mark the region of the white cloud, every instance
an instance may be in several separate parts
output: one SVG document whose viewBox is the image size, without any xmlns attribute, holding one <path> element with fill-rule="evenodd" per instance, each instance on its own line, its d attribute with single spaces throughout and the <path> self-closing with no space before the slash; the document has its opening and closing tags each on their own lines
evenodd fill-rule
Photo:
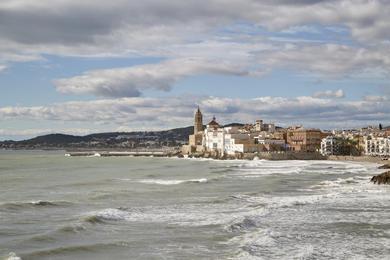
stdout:
<svg viewBox="0 0 390 260">
<path fill-rule="evenodd" d="M 67 79 L 61 79 L 54 81 L 58 91 L 63 93 L 84 94 L 93 94 L 98 96 L 117 97 L 135 97 L 140 95 L 142 90 L 149 89 L 168 90 L 181 78 L 197 74 L 213 73 L 218 74 L 224 74 L 243 75 L 247 73 L 242 69 L 240 65 L 223 62 L 218 62 L 211 60 L 187 59 L 180 59 L 167 61 L 157 64 L 140 65 L 132 67 L 102 70 L 89 71 L 80 76 Z"/>
<path fill-rule="evenodd" d="M 323 45 L 303 46 L 294 46 L 286 50 L 270 52 L 265 55 L 263 62 L 267 65 L 273 67 L 284 67 L 317 73 L 328 76 L 340 76 L 363 72 L 371 70 L 375 71 L 378 70 L 382 71 L 383 69 L 388 75 L 390 72 L 390 53 L 380 49 L 374 50 L 370 50 L 362 48 L 351 47 L 346 45 L 330 44 L 321 44 Z"/>
<path fill-rule="evenodd" d="M 185 77 L 202 74 L 223 74 L 241 76 L 262 76 L 273 69 L 282 68 L 312 73 L 325 77 L 341 77 L 347 75 L 354 75 L 358 76 L 364 74 L 370 75 L 374 78 L 382 74 L 384 78 L 390 76 L 390 53 L 385 53 L 380 50 L 369 50 L 342 45 L 332 44 L 310 45 L 282 44 L 276 47 L 267 44 L 245 43 L 228 43 L 211 41 L 188 45 L 176 45 L 176 58 L 153 64 L 140 65 L 131 67 L 100 70 L 88 71 L 78 76 L 56 80 L 54 82 L 58 91 L 62 93 L 83 94 L 91 94 L 106 97 L 123 97 L 140 96 L 145 89 L 154 89 L 166 91 L 170 90 L 175 83 Z M 323 96 L 343 97 L 340 91 L 336 93 L 324 93 Z"/>
<path fill-rule="evenodd" d="M 367 95 L 369 96 L 365 96 L 364 95 L 363 100 L 370 102 L 384 102 L 389 100 L 388 97 L 384 96 L 379 96 L 371 95 Z"/>
<path fill-rule="evenodd" d="M 45 106 L 22 107 L 18 106 L 0 108 L 0 119 L 5 120 L 33 120 L 37 122 L 44 120 L 57 124 L 65 122 L 81 123 L 86 126 L 81 128 L 91 129 L 94 124 L 107 124 L 114 130 L 120 127 L 128 127 L 132 129 L 167 129 L 173 127 L 187 126 L 192 124 L 194 110 L 198 103 L 205 114 L 205 121 L 209 120 L 214 114 L 221 123 L 240 122 L 252 122 L 256 119 L 260 118 L 287 126 L 291 124 L 304 124 L 308 126 L 331 128 L 353 126 L 363 126 L 380 122 L 390 124 L 388 117 L 388 111 L 390 111 L 390 102 L 386 100 L 370 100 L 350 101 L 343 99 L 326 99 L 303 96 L 294 98 L 274 97 L 261 97 L 250 99 L 207 97 L 182 96 L 178 97 L 156 98 L 133 98 L 107 99 L 83 102 L 79 101 L 61 103 Z"/>
<path fill-rule="evenodd" d="M 17 137 L 24 136 L 37 136 L 49 134 L 60 133 L 68 134 L 73 135 L 86 135 L 94 132 L 93 131 L 92 129 L 67 128 L 59 130 L 57 130 L 48 128 L 46 129 L 37 129 L 39 128 L 31 129 L 11 129 L 7 128 L 9 129 L 0 129 L 0 136 L 7 136 L 11 137 L 13 136 Z"/>
<path fill-rule="evenodd" d="M 389 2 L 385 0 L 297 1 L 288 1 L 280 0 L 274 1 L 234 0 L 226 1 L 212 0 L 205 2 L 194 0 L 183 1 L 179 0 L 162 1 L 158 0 L 145 0 L 141 2 L 120 0 L 114 1 L 87 0 L 83 1 L 69 0 L 43 0 L 39 1 L 23 0 L 3 0 L 0 4 L 0 53 L 19 57 L 19 59 L 8 58 L 12 62 L 29 58 L 38 58 L 43 54 L 84 56 L 157 55 L 174 59 L 176 45 L 188 45 L 197 46 L 195 43 L 212 39 L 226 28 L 239 22 L 253 25 L 258 28 L 266 28 L 272 32 L 294 32 L 301 31 L 310 32 L 321 31 L 321 25 L 325 28 L 342 28 L 342 34 L 350 33 L 351 42 L 359 41 L 364 43 L 363 48 L 375 50 L 380 46 L 382 55 L 386 53 L 388 46 L 383 46 L 390 38 Z M 232 45 L 236 42 L 250 42 L 256 33 L 245 39 L 238 32 L 230 35 Z M 198 55 L 196 48 L 191 48 L 194 52 L 190 57 Z M 229 59 L 228 54 L 224 59 Z"/>
<path fill-rule="evenodd" d="M 316 92 L 313 96 L 313 97 L 318 98 L 344 98 L 345 96 L 345 94 L 343 90 L 341 89 L 337 90 L 329 90 Z"/>
</svg>

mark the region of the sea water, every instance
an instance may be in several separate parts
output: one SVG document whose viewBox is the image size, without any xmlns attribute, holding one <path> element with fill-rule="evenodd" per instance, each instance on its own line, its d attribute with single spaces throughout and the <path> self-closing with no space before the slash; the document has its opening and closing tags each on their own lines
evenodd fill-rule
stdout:
<svg viewBox="0 0 390 260">
<path fill-rule="evenodd" d="M 390 259 L 390 186 L 380 186 L 369 183 L 371 177 L 380 172 L 375 164 L 351 162 L 317 161 L 245 161 L 241 160 L 219 161 L 197 159 L 122 157 L 66 157 L 63 152 L 13 151 L 0 151 L 0 259 L 210 259 Z"/>
</svg>

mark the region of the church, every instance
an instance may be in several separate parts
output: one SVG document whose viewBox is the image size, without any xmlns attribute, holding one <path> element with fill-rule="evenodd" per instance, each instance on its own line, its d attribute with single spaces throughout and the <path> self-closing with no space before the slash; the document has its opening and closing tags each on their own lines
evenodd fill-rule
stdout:
<svg viewBox="0 0 390 260">
<path fill-rule="evenodd" d="M 194 132 L 189 137 L 188 145 L 184 145 L 182 148 L 182 153 L 187 155 L 194 154 L 213 154 L 218 157 L 248 153 L 253 153 L 274 150 L 281 151 L 286 149 L 284 137 L 280 139 L 275 139 L 275 128 L 274 124 L 266 124 L 261 120 L 257 120 L 255 125 L 251 125 L 250 129 L 247 129 L 246 125 L 239 125 L 222 126 L 217 122 L 215 116 L 204 128 L 203 121 L 203 116 L 199 107 L 198 107 L 195 113 L 194 120 Z M 264 136 L 263 135 L 272 136 L 272 138 Z"/>
<path fill-rule="evenodd" d="M 198 108 L 194 117 L 194 130 L 193 134 L 189 136 L 189 144 L 183 146 L 182 151 L 183 154 L 201 154 L 207 152 L 215 152 L 219 155 L 230 154 L 234 154 L 237 152 L 248 152 L 252 146 L 250 145 L 252 141 L 250 135 L 245 132 L 241 132 L 239 128 L 234 126 L 224 127 L 217 122 L 215 117 L 207 124 L 204 130 L 203 117 L 199 107 Z"/>
<path fill-rule="evenodd" d="M 189 144 L 184 146 L 183 147 L 183 154 L 189 154 L 197 152 L 200 153 L 204 152 L 203 141 L 204 130 L 203 121 L 203 116 L 201 112 L 199 106 L 194 117 L 194 133 L 191 135 L 189 135 Z"/>
</svg>

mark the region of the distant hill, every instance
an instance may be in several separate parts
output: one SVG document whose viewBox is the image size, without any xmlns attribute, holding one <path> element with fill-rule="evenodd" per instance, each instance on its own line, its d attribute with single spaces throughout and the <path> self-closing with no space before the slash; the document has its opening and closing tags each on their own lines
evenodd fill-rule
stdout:
<svg viewBox="0 0 390 260">
<path fill-rule="evenodd" d="M 122 147 L 126 148 L 170 146 L 177 146 L 187 142 L 189 135 L 193 133 L 193 126 L 178 128 L 161 131 L 147 131 L 125 132 L 119 132 L 99 133 L 82 136 L 77 136 L 57 133 L 40 136 L 30 139 L 19 141 L 6 141 L 0 142 L 0 148 L 14 148 L 18 149 L 29 148 L 66 148 L 73 147 L 77 148 L 110 147 Z"/>
<path fill-rule="evenodd" d="M 0 142 L 0 148 L 11 149 L 63 149 L 74 148 L 79 149 L 89 148 L 93 149 L 98 148 L 104 149 L 105 148 L 122 148 L 126 149 L 133 148 L 159 148 L 165 146 L 174 147 L 178 147 L 188 142 L 188 136 L 193 134 L 194 129 L 192 125 L 187 127 L 179 128 L 161 131 L 146 131 L 124 132 L 118 132 L 98 133 L 82 136 L 69 135 L 58 133 L 45 135 L 21 141 L 6 141 Z M 234 126 L 245 126 L 241 123 L 232 123 L 225 125 L 225 127 Z"/>
</svg>

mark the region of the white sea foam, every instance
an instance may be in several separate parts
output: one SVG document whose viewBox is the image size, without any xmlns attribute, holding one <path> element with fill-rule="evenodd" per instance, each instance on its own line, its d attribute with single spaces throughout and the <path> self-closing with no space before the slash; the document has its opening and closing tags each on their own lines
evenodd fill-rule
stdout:
<svg viewBox="0 0 390 260">
<path fill-rule="evenodd" d="M 138 182 L 146 184 L 150 184 L 167 185 L 175 185 L 185 183 L 204 183 L 208 181 L 206 178 L 201 178 L 199 179 L 180 180 L 172 180 L 154 179 L 149 179 L 139 180 Z"/>
<path fill-rule="evenodd" d="M 92 155 L 86 156 L 89 157 L 101 157 L 101 154 L 99 153 L 95 153 Z"/>
<path fill-rule="evenodd" d="M 22 260 L 22 258 L 18 256 L 13 252 L 10 252 L 7 258 L 5 259 L 8 260 Z"/>
<path fill-rule="evenodd" d="M 86 221 L 94 223 L 109 221 L 119 221 L 161 223 L 165 223 L 184 226 L 226 225 L 233 222 L 236 219 L 242 219 L 248 215 L 254 215 L 258 216 L 266 214 L 263 208 L 258 208 L 248 207 L 241 202 L 239 206 L 236 201 L 228 201 L 228 203 L 218 204 L 198 203 L 182 205 L 160 206 L 154 206 L 134 208 L 109 208 L 90 212 L 85 214 L 83 217 Z"/>
<path fill-rule="evenodd" d="M 94 222 L 103 221 L 107 220 L 108 221 L 113 221 L 126 220 L 129 216 L 129 214 L 123 210 L 111 208 L 107 208 L 99 211 L 89 212 L 91 213 L 86 214 L 87 217 L 87 221 Z"/>
</svg>

